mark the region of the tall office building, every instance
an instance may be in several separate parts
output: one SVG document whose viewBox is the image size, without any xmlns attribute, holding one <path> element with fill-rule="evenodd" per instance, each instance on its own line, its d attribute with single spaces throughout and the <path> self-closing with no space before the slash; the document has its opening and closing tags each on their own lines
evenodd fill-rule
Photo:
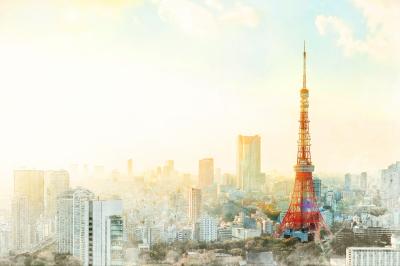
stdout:
<svg viewBox="0 0 400 266">
<path fill-rule="evenodd" d="M 320 201 L 321 199 L 321 179 L 317 178 L 319 177 L 315 177 L 314 176 L 313 181 L 314 192 L 317 200 Z"/>
<path fill-rule="evenodd" d="M 18 196 L 22 195 L 27 197 L 29 204 L 30 214 L 31 218 L 37 219 L 43 213 L 44 207 L 44 172 L 39 170 L 14 170 L 14 195 Z"/>
<path fill-rule="evenodd" d="M 188 215 L 189 219 L 192 224 L 195 224 L 200 217 L 201 213 L 201 203 L 202 199 L 201 190 L 196 188 L 191 188 L 189 192 L 189 202 Z"/>
<path fill-rule="evenodd" d="M 62 193 L 69 189 L 70 181 L 70 177 L 68 171 L 62 170 L 56 171 L 46 171 L 44 175 L 44 195 L 45 213 L 46 217 L 51 218 L 55 218 L 57 211 L 57 197 Z"/>
<path fill-rule="evenodd" d="M 31 245 L 36 244 L 39 240 L 40 236 L 40 232 L 37 231 L 37 224 L 40 217 L 44 211 L 44 172 L 39 170 L 14 170 L 14 197 L 26 197 L 28 202 L 29 214 L 27 218 L 23 218 L 29 225 L 29 231 L 30 235 L 29 240 Z M 13 223 L 18 223 L 21 221 L 15 221 L 14 219 Z"/>
<path fill-rule="evenodd" d="M 123 227 L 123 223 L 122 216 L 118 215 L 112 215 L 107 218 L 106 227 L 106 257 L 105 262 L 106 260 L 106 265 L 113 266 L 121 266 L 125 265 L 124 262 L 124 255 L 123 246 L 124 242 Z"/>
<path fill-rule="evenodd" d="M 80 259 L 83 264 L 87 266 L 89 259 L 89 201 L 94 198 L 94 194 L 88 190 L 80 188 L 66 191 L 59 196 L 57 202 L 57 237 L 58 253 L 66 254 L 70 254 Z"/>
<path fill-rule="evenodd" d="M 352 177 L 350 173 L 348 173 L 346 174 L 345 175 L 344 190 L 349 191 L 352 189 Z"/>
<path fill-rule="evenodd" d="M 260 136 L 257 135 L 253 136 L 245 136 L 239 135 L 237 145 L 237 186 L 243 191 L 248 192 L 256 190 L 261 190 L 257 183 L 257 181 L 261 173 L 260 162 L 261 158 L 260 151 Z"/>
<path fill-rule="evenodd" d="M 118 235 L 113 235 L 117 238 L 112 243 L 109 235 L 113 232 L 107 229 L 110 227 L 111 223 L 110 217 L 114 216 L 122 216 L 122 200 L 96 200 L 90 201 L 89 214 L 89 225 L 88 229 L 89 235 L 89 260 L 87 265 L 92 266 L 111 266 L 107 262 L 112 260 L 106 256 L 109 255 L 114 251 L 120 249 L 122 240 Z M 118 231 L 116 218 L 114 217 L 114 229 Z M 114 234 L 118 232 L 113 231 Z M 113 243 L 116 246 L 112 246 Z M 116 254 L 120 254 L 117 251 Z"/>
<path fill-rule="evenodd" d="M 13 197 L 12 204 L 12 249 L 19 252 L 28 251 L 31 246 L 30 222 L 29 217 L 29 202 L 27 196 L 17 196 L 19 195 Z"/>
<path fill-rule="evenodd" d="M 128 178 L 132 178 L 133 176 L 133 160 L 131 159 L 130 158 L 127 162 L 127 174 Z"/>
<path fill-rule="evenodd" d="M 203 189 L 212 185 L 214 180 L 214 162 L 212 158 L 207 158 L 199 161 L 199 167 L 198 171 L 199 179 L 199 185 L 201 189 Z"/>
<path fill-rule="evenodd" d="M 163 168 L 163 176 L 166 177 L 171 177 L 174 173 L 175 169 L 174 171 L 174 161 L 172 160 L 167 160 L 165 166 Z"/>
<path fill-rule="evenodd" d="M 389 209 L 394 208 L 400 206 L 400 198 L 399 194 L 400 188 L 400 160 L 382 171 L 381 176 L 381 187 L 380 192 L 382 205 Z"/>
<path fill-rule="evenodd" d="M 364 191 L 366 191 L 368 186 L 367 177 L 367 172 L 362 172 L 360 176 L 360 189 Z"/>
</svg>

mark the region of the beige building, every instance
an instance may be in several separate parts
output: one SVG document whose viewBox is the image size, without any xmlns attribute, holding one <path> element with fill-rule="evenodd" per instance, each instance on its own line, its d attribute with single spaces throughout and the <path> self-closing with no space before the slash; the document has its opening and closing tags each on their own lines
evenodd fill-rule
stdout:
<svg viewBox="0 0 400 266">
<path fill-rule="evenodd" d="M 261 165 L 260 167 L 261 160 L 260 145 L 261 141 L 260 136 L 256 135 L 252 136 L 245 136 L 239 135 L 237 145 L 237 187 L 243 191 L 247 192 L 261 190 L 257 181 L 261 175 Z"/>
<path fill-rule="evenodd" d="M 189 192 L 188 216 L 191 223 L 194 224 L 195 224 L 200 217 L 201 213 L 201 203 L 202 199 L 201 190 L 196 188 L 191 188 Z"/>
<path fill-rule="evenodd" d="M 39 170 L 14 170 L 14 198 L 17 199 L 26 198 L 27 201 L 28 217 L 23 217 L 19 215 L 13 215 L 13 223 L 19 224 L 26 221 L 29 225 L 29 242 L 28 246 L 32 246 L 38 242 L 40 237 L 40 232 L 37 231 L 39 218 L 43 215 L 44 209 L 44 172 Z M 19 210 L 13 208 L 12 212 L 18 212 Z M 19 236 L 13 234 L 13 236 L 14 238 Z"/>
<path fill-rule="evenodd" d="M 199 185 L 201 189 L 208 187 L 212 185 L 214 181 L 214 160 L 211 158 L 207 158 L 199 161 L 199 167 L 198 171 L 199 179 Z"/>
<path fill-rule="evenodd" d="M 64 170 L 60 170 L 56 171 L 46 171 L 44 181 L 44 197 L 45 211 L 46 217 L 50 218 L 54 218 L 56 216 L 57 204 L 57 197 L 61 195 L 65 191 L 69 189 L 70 181 L 70 177 L 68 172 Z"/>
</svg>

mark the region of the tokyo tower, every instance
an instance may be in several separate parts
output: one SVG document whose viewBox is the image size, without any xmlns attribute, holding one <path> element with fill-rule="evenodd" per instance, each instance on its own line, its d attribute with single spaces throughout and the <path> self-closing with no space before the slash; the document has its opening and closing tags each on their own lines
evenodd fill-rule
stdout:
<svg viewBox="0 0 400 266">
<path fill-rule="evenodd" d="M 298 140 L 298 144 L 297 163 L 294 167 L 296 174 L 295 182 L 289 207 L 278 229 L 277 234 L 279 236 L 289 237 L 299 235 L 307 235 L 305 242 L 311 239 L 319 240 L 321 229 L 325 230 L 330 235 L 329 227 L 328 229 L 319 210 L 314 191 L 312 171 L 314 171 L 314 166 L 311 161 L 309 123 L 308 113 L 309 105 L 309 91 L 306 85 L 306 52 L 304 43 L 303 62 L 303 86 L 300 91 L 300 114 Z"/>
</svg>

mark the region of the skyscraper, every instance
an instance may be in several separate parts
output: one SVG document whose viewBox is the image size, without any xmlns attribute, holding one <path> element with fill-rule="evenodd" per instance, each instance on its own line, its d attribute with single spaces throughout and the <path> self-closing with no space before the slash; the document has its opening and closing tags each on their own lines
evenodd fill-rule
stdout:
<svg viewBox="0 0 400 266">
<path fill-rule="evenodd" d="M 124 262 L 124 256 L 123 243 L 124 245 L 123 236 L 124 238 L 123 231 L 123 223 L 122 216 L 118 215 L 112 215 L 107 218 L 106 227 L 106 257 L 105 261 L 107 266 L 121 266 L 125 265 Z"/>
<path fill-rule="evenodd" d="M 29 212 L 29 202 L 27 197 L 22 195 L 23 196 L 18 196 L 13 197 L 12 204 L 12 245 L 12 249 L 19 252 L 27 251 L 31 246 L 31 242 Z"/>
<path fill-rule="evenodd" d="M 80 259 L 83 265 L 87 265 L 89 260 L 89 201 L 94 198 L 94 194 L 88 190 L 80 188 L 66 191 L 59 196 L 57 202 L 57 238 L 58 252 L 64 254 L 70 254 Z"/>
<path fill-rule="evenodd" d="M 57 197 L 62 193 L 69 189 L 70 179 L 69 173 L 64 170 L 59 170 L 57 171 L 46 171 L 44 174 L 44 190 L 45 194 L 44 195 L 45 213 L 46 217 L 51 218 L 55 218 L 57 210 Z"/>
<path fill-rule="evenodd" d="M 29 224 L 29 232 L 30 236 L 29 239 L 31 246 L 39 241 L 39 235 L 37 229 L 37 224 L 38 220 L 44 211 L 44 172 L 39 170 L 14 170 L 14 197 L 20 198 L 22 197 L 26 197 L 28 206 L 27 207 L 28 211 L 29 210 L 27 218 L 21 218 Z M 13 223 L 21 223 L 21 221 L 13 220 Z"/>
<path fill-rule="evenodd" d="M 352 178 L 350 173 L 348 173 L 346 174 L 345 175 L 344 190 L 349 191 L 352 189 Z"/>
<path fill-rule="evenodd" d="M 386 208 L 390 209 L 392 208 L 396 208 L 400 206 L 399 198 L 400 184 L 400 161 L 395 162 L 397 163 L 392 164 L 385 169 L 381 173 L 381 184 L 380 189 L 382 200 L 381 198 L 382 205 Z"/>
<path fill-rule="evenodd" d="M 111 216 L 117 216 L 122 217 L 122 200 L 96 200 L 90 201 L 89 214 L 89 225 L 88 229 L 89 235 L 89 257 L 88 266 L 107 266 L 112 265 L 107 263 L 108 259 L 106 254 L 110 255 L 113 248 L 111 245 L 111 243 L 121 245 L 116 241 L 119 239 L 114 239 L 115 241 L 111 242 L 111 228 L 107 228 L 111 226 L 111 221 L 109 220 Z M 115 217 L 114 218 L 114 222 L 117 222 Z M 115 223 L 114 226 L 118 226 Z M 114 246 L 117 248 L 120 246 Z"/>
<path fill-rule="evenodd" d="M 199 161 L 199 167 L 198 171 L 199 179 L 199 185 L 201 189 L 208 187 L 213 184 L 214 176 L 214 162 L 212 158 L 207 158 Z"/>
<path fill-rule="evenodd" d="M 128 178 L 132 178 L 133 176 L 133 160 L 131 159 L 130 158 L 127 162 L 127 172 Z"/>
<path fill-rule="evenodd" d="M 360 176 L 360 188 L 361 190 L 366 191 L 368 187 L 367 174 L 367 172 L 362 172 Z"/>
<path fill-rule="evenodd" d="M 260 136 L 257 135 L 253 136 L 246 136 L 238 135 L 237 152 L 237 186 L 243 191 L 248 192 L 261 189 L 257 187 L 257 181 L 261 173 L 260 160 Z"/>
<path fill-rule="evenodd" d="M 316 198 L 318 201 L 321 200 L 321 179 L 317 178 L 319 177 L 314 177 L 313 180 L 313 185 Z"/>
<path fill-rule="evenodd" d="M 36 219 L 43 213 L 44 207 L 44 172 L 39 170 L 14 170 L 14 195 L 19 196 L 23 195 L 27 197 L 29 203 L 30 215 L 31 218 Z"/>
<path fill-rule="evenodd" d="M 174 171 L 174 161 L 172 160 L 167 160 L 166 163 L 163 168 L 163 176 L 166 177 L 171 177 L 174 173 L 175 169 Z"/>
<path fill-rule="evenodd" d="M 196 223 L 199 218 L 201 214 L 201 200 L 202 202 L 201 190 L 196 188 L 191 188 L 189 192 L 188 216 L 191 223 L 194 224 Z"/>
</svg>

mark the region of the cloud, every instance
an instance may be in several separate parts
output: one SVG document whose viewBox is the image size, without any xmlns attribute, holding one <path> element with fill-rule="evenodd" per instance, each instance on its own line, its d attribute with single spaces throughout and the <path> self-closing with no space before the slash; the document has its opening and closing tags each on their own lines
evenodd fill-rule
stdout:
<svg viewBox="0 0 400 266">
<path fill-rule="evenodd" d="M 396 0 L 387 0 L 383 1 L 373 0 L 353 0 L 354 6 L 364 15 L 367 32 L 363 39 L 356 39 L 350 26 L 340 17 L 320 15 L 316 17 L 315 23 L 318 30 L 321 35 L 326 35 L 330 28 L 338 35 L 337 43 L 344 51 L 345 55 L 352 55 L 357 53 L 366 54 L 378 60 L 393 60 L 398 61 L 400 58 L 398 48 L 400 45 L 400 34 L 398 34 L 398 25 L 400 25 L 400 17 L 398 13 L 400 9 L 400 2 Z"/>
<path fill-rule="evenodd" d="M 317 16 L 315 23 L 318 30 L 321 35 L 326 35 L 329 28 L 336 32 L 338 36 L 337 43 L 339 47 L 343 48 L 345 55 L 351 55 L 358 52 L 367 52 L 367 44 L 359 40 L 355 40 L 352 30 L 344 21 L 337 17 L 333 16 L 325 16 L 319 15 L 321 16 Z"/>
<path fill-rule="evenodd" d="M 176 26 L 185 33 L 197 35 L 202 36 L 213 34 L 215 34 L 217 29 L 217 23 L 215 18 L 211 12 L 204 7 L 187 0 L 163 0 L 159 2 L 158 13 L 161 19 L 166 22 Z"/>
<path fill-rule="evenodd" d="M 177 27 L 179 29 L 186 34 L 203 37 L 210 36 L 215 36 L 226 26 L 251 27 L 256 27 L 259 23 L 259 15 L 254 8 L 239 2 L 232 6 L 226 7 L 218 0 L 205 0 L 200 3 L 192 0 L 160 0 L 154 2 L 158 7 L 158 14 L 163 21 Z"/>
<path fill-rule="evenodd" d="M 257 26 L 258 26 L 259 22 L 260 19 L 258 14 L 254 8 L 245 5 L 240 3 L 236 3 L 236 5 L 230 10 L 228 10 L 221 15 L 220 20 L 226 23 L 228 23 L 236 25 L 241 25 L 253 28 Z"/>
</svg>

